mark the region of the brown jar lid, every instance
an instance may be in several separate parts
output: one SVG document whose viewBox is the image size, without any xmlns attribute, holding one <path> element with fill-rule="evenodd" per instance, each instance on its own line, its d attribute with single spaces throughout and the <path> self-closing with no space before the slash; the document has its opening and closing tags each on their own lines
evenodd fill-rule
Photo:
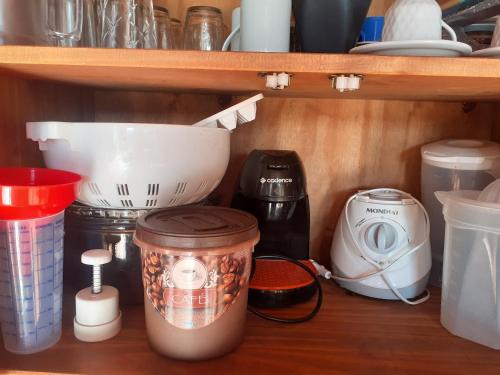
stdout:
<svg viewBox="0 0 500 375">
<path fill-rule="evenodd" d="M 189 207 L 155 210 L 139 218 L 137 222 L 136 239 L 147 244 L 158 247 L 188 249 L 216 248 L 230 246 L 258 238 L 258 225 L 255 217 L 245 212 L 228 208 L 203 206 L 205 207 Z"/>
</svg>

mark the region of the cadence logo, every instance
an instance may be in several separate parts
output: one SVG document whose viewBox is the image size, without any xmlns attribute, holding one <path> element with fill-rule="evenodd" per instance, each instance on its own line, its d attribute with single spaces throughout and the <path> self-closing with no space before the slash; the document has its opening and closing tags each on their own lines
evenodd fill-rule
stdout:
<svg viewBox="0 0 500 375">
<path fill-rule="evenodd" d="M 266 179 L 262 177 L 260 180 L 260 183 L 263 184 L 267 182 L 268 183 L 292 183 L 294 179 L 290 178 L 282 178 Z"/>
</svg>

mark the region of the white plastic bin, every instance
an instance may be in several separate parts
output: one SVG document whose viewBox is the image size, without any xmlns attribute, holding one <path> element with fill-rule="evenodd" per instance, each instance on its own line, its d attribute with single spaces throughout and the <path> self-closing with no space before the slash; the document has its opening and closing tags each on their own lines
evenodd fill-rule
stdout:
<svg viewBox="0 0 500 375">
<path fill-rule="evenodd" d="M 422 172 L 421 180 L 422 202 L 429 215 L 431 226 L 431 246 L 433 263 L 430 280 L 431 284 L 440 287 L 442 282 L 442 272 L 445 224 L 442 214 L 442 206 L 435 196 L 435 191 L 482 190 L 499 176 L 500 166 L 500 144 L 478 140 L 445 140 L 422 146 Z"/>
<path fill-rule="evenodd" d="M 441 324 L 452 333 L 464 338 L 495 349 L 500 349 L 500 204 L 477 201 L 480 192 L 466 191 L 458 192 L 437 192 L 437 197 L 444 205 L 443 211 L 446 225 L 441 310 Z"/>
</svg>

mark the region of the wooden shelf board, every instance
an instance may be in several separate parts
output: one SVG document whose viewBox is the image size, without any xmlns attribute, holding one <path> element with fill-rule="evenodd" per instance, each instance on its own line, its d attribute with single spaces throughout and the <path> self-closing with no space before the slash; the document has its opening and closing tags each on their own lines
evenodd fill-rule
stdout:
<svg viewBox="0 0 500 375">
<path fill-rule="evenodd" d="M 258 91 L 274 96 L 332 98 L 442 100 L 500 101 L 500 60 L 469 58 L 438 58 L 370 56 L 341 54 L 251 53 L 147 50 L 125 50 L 12 46 L 1 46 L 0 51 L 0 73 L 17 75 L 30 78 L 97 87 L 117 89 L 246 94 Z M 335 73 L 356 73 L 365 75 L 360 91 L 341 94 L 330 88 L 329 75 Z M 294 74 L 291 87 L 283 91 L 265 90 L 264 79 L 258 74 L 265 71 L 284 71 Z"/>
<path fill-rule="evenodd" d="M 245 339 L 242 345 L 234 353 L 219 359 L 196 363 L 174 361 L 156 354 L 148 346 L 145 330 L 143 308 L 139 306 L 125 308 L 123 330 L 116 338 L 103 343 L 87 344 L 79 342 L 73 336 L 72 321 L 73 315 L 71 295 L 66 298 L 63 338 L 56 346 L 42 353 L 26 356 L 17 356 L 6 353 L 0 340 L 0 374 L 13 371 L 78 374 L 157 374 L 166 373 L 170 375 L 193 373 L 216 374 L 378 374 L 453 374 L 457 375 L 474 373 L 483 375 L 497 374 L 500 367 L 500 352 L 479 345 L 451 335 L 439 323 L 440 296 L 439 289 L 432 289 L 432 300 L 414 307 L 397 302 L 375 300 L 348 294 L 333 283 L 323 282 L 325 298 L 323 308 L 313 321 L 297 325 L 284 325 L 263 320 L 249 314 Z M 304 313 L 309 306 L 295 307 L 296 313 Z"/>
</svg>

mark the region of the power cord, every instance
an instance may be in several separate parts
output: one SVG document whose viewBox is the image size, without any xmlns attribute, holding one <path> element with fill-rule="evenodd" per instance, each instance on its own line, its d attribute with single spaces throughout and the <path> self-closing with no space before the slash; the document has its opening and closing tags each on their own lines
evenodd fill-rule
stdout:
<svg viewBox="0 0 500 375">
<path fill-rule="evenodd" d="M 249 305 L 248 306 L 248 310 L 257 316 L 264 319 L 280 323 L 290 324 L 294 324 L 306 322 L 312 319 L 319 311 L 321 307 L 323 299 L 323 294 L 321 285 L 318 277 L 312 270 L 298 260 L 280 255 L 265 255 L 253 257 L 252 264 L 251 279 L 255 272 L 256 260 L 283 260 L 294 264 L 306 271 L 313 278 L 317 293 L 317 301 L 313 310 L 308 314 L 302 317 L 296 318 L 284 318 L 266 314 Z"/>
<path fill-rule="evenodd" d="M 412 305 L 417 305 L 425 302 L 430 299 L 431 295 L 429 289 L 425 289 L 425 295 L 417 300 L 411 300 L 404 297 L 399 291 L 396 285 L 394 285 L 386 273 L 393 264 L 396 264 L 396 262 L 393 263 L 386 268 L 373 273 L 366 276 L 355 278 L 346 278 L 335 275 L 325 267 L 319 264 L 315 260 L 310 260 L 321 276 L 328 280 L 332 279 L 332 280 L 348 282 L 359 282 L 371 278 L 375 276 L 381 276 L 387 285 L 389 285 L 391 289 L 395 294 L 398 298 L 407 304 Z"/>
</svg>

